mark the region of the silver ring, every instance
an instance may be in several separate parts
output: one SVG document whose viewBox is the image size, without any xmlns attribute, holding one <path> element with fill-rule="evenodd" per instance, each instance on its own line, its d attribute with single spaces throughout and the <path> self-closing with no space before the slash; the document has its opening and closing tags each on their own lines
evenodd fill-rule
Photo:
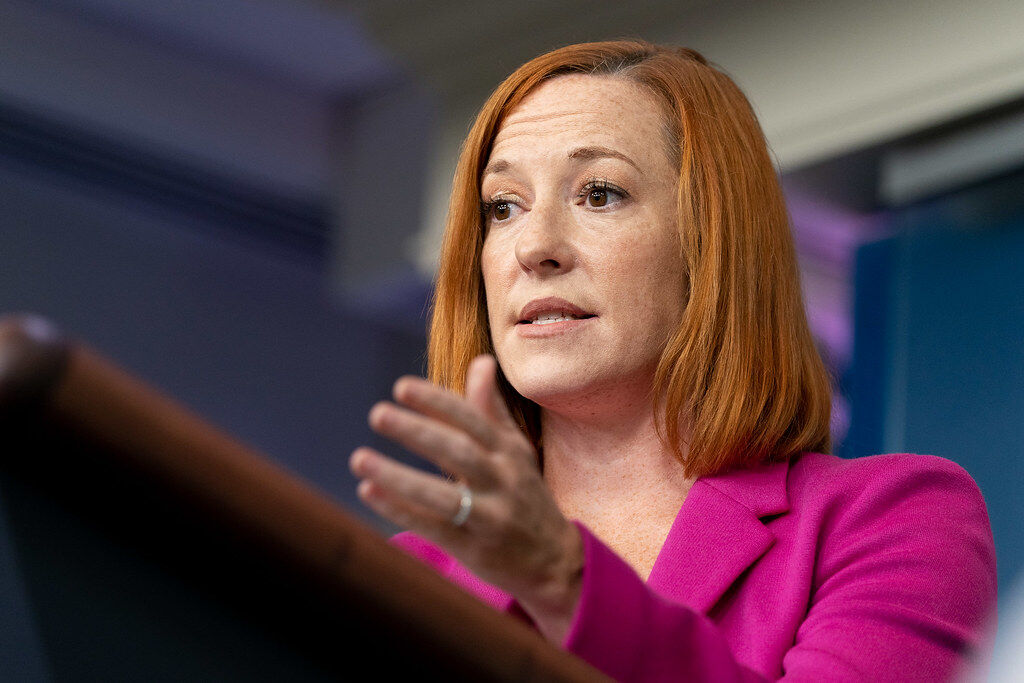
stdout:
<svg viewBox="0 0 1024 683">
<path fill-rule="evenodd" d="M 463 525 L 469 517 L 473 503 L 472 491 L 464 484 L 460 484 L 458 488 L 460 495 L 460 501 L 458 510 L 452 518 L 451 522 L 454 526 L 459 527 Z"/>
</svg>

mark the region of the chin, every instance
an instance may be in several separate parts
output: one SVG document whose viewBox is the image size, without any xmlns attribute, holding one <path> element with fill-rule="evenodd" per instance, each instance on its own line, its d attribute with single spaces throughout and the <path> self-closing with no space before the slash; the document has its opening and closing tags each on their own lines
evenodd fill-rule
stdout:
<svg viewBox="0 0 1024 683">
<path fill-rule="evenodd" d="M 600 363 L 588 358 L 543 358 L 512 364 L 507 368 L 503 367 L 507 380 L 519 394 L 542 407 L 551 408 L 569 402 L 578 402 L 596 394 L 604 387 L 615 384 L 617 380 L 602 370 Z"/>
</svg>

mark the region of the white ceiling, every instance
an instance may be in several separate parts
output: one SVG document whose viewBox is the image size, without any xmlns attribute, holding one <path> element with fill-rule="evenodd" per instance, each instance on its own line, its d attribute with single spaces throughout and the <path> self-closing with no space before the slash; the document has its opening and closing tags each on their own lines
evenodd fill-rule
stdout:
<svg viewBox="0 0 1024 683">
<path fill-rule="evenodd" d="M 334 6 L 359 17 L 371 34 L 407 68 L 420 76 L 447 101 L 484 95 L 514 69 L 532 57 L 559 46 L 577 42 L 640 36 L 655 41 L 675 38 L 687 17 L 707 6 L 735 4 L 724 0 L 659 0 L 644 2 L 594 2 L 590 0 L 520 0 L 516 2 L 495 2 L 491 0 L 450 0 L 443 2 L 424 0 L 319 0 L 320 6 Z"/>
<path fill-rule="evenodd" d="M 634 36 L 695 47 L 726 68 L 753 101 L 770 142 L 784 168 L 793 169 L 1005 102 L 1024 93 L 1024 42 L 1019 40 L 1024 4 L 1007 0 L 976 0 L 967 12 L 959 0 L 832 0 L 827 4 L 810 0 L 653 0 L 646 2 L 595 3 L 590 0 L 520 0 L 516 2 L 484 0 L 180 0 L 173 2 L 138 2 L 134 0 L 36 0 L 36 5 L 76 10 L 99 21 L 120 24 L 189 49 L 231 61 L 316 96 L 342 99 L 406 72 L 433 93 L 447 115 L 464 118 L 506 74 L 531 57 L 566 43 Z"/>
</svg>

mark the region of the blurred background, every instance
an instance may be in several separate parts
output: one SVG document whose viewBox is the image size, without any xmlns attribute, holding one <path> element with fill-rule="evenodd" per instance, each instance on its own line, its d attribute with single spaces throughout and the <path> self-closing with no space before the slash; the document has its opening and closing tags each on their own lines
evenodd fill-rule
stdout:
<svg viewBox="0 0 1024 683">
<path fill-rule="evenodd" d="M 365 443 L 385 447 L 365 427 L 365 412 L 400 373 L 423 371 L 426 311 L 448 191 L 459 146 L 477 109 L 502 77 L 537 53 L 571 42 L 633 36 L 697 48 L 735 78 L 758 112 L 787 192 L 812 327 L 836 381 L 835 452 L 848 457 L 895 451 L 931 453 L 957 461 L 973 475 L 987 499 L 998 549 L 1001 592 L 1010 595 L 1024 566 L 1024 532 L 1019 494 L 1024 478 L 1024 36 L 1024 3 L 995 0 L 830 1 L 660 0 L 642 3 L 349 0 L 0 0 L 0 312 L 37 311 L 316 485 L 384 532 L 391 531 L 357 503 L 346 460 L 353 447 Z M 18 581 L 0 525 L 0 584 Z M 8 641 L 12 651 L 30 657 L 33 645 Z"/>
</svg>

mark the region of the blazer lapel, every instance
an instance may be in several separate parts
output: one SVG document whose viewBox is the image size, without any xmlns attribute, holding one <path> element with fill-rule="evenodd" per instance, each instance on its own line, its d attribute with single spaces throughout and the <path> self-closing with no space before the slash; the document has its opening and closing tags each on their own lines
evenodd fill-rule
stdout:
<svg viewBox="0 0 1024 683">
<path fill-rule="evenodd" d="M 647 585 L 663 597 L 688 606 L 706 614 L 736 579 L 775 542 L 774 534 L 762 523 L 761 518 L 781 514 L 789 510 L 786 484 L 789 462 L 785 462 L 698 479 L 692 487 L 677 516 L 648 578 Z M 446 574 L 455 583 L 502 611 L 515 612 L 515 602 L 510 594 L 480 580 L 459 563 L 453 560 Z"/>
<path fill-rule="evenodd" d="M 648 579 L 648 585 L 665 598 L 687 605 L 706 614 L 739 576 L 768 550 L 775 540 L 774 534 L 762 523 L 761 518 L 786 512 L 789 508 L 786 490 L 787 461 L 700 479 L 693 485 L 674 522 Z"/>
</svg>

